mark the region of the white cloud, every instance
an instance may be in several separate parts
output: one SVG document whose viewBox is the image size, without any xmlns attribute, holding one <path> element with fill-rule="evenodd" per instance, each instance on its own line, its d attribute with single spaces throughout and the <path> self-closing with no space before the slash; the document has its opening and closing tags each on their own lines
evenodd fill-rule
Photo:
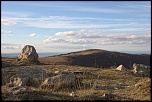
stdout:
<svg viewBox="0 0 152 102">
<path fill-rule="evenodd" d="M 100 13 L 123 13 L 130 12 L 130 10 L 123 9 L 123 10 L 118 8 L 114 9 L 110 9 L 105 7 L 100 8 L 102 7 L 99 8 L 97 7 L 90 7 L 92 6 L 89 7 L 85 6 L 87 7 L 82 6 L 84 7 L 76 5 L 70 6 L 72 5 L 68 6 L 70 5 L 63 6 L 65 5 L 53 5 L 39 4 L 22 4 L 25 5 L 36 6 L 45 7 L 52 8 L 57 10 L 61 10 L 74 11 L 85 12 Z M 120 5 L 119 7 L 121 7 Z"/>
<path fill-rule="evenodd" d="M 140 25 L 138 24 L 134 24 L 130 23 L 131 19 L 116 19 L 100 18 L 84 17 L 75 17 L 59 16 L 48 16 L 46 17 L 30 18 L 26 17 L 22 18 L 24 17 L 4 17 L 6 18 L 2 20 L 5 21 L 14 21 L 16 23 L 25 24 L 23 25 L 29 26 L 41 28 L 83 28 L 81 29 L 88 28 L 109 28 L 109 26 L 111 30 L 111 27 L 122 27 L 120 28 L 128 26 L 133 29 L 136 28 L 134 25 Z M 108 22 L 108 21 L 112 22 L 111 21 L 117 22 L 118 23 L 104 23 L 102 22 L 106 20 Z M 144 24 L 140 24 L 141 27 Z M 134 26 L 134 28 L 132 27 L 130 26 Z M 123 22 L 122 24 L 122 21 L 125 21 Z M 127 22 L 128 23 L 124 23 L 125 22 Z M 99 23 L 94 23 L 97 22 Z M 129 30 L 128 28 L 127 30 Z"/>
<path fill-rule="evenodd" d="M 4 49 L 20 49 L 24 47 L 24 45 L 20 44 L 8 43 L 1 43 L 1 48 Z"/>
<path fill-rule="evenodd" d="M 42 40 L 46 43 L 51 43 L 49 42 L 56 43 L 54 42 L 58 43 L 61 43 L 66 41 L 64 39 L 52 38 L 50 37 L 45 40 Z"/>
<path fill-rule="evenodd" d="M 136 44 L 134 45 L 140 44 L 144 44 L 150 46 L 148 45 L 152 42 L 150 41 L 151 35 L 149 34 L 101 34 L 103 33 L 99 30 L 87 30 L 81 29 L 83 30 L 75 31 L 68 31 L 62 32 L 58 32 L 54 35 L 59 36 L 67 37 L 76 38 L 71 40 L 66 40 L 66 42 L 73 43 L 73 44 L 77 43 L 82 44 L 92 43 L 96 42 L 96 44 L 108 45 L 125 44 Z"/>
<path fill-rule="evenodd" d="M 27 17 L 32 15 L 34 13 L 26 12 L 22 12 L 24 11 L 20 12 L 16 12 L 10 11 L 12 12 L 6 11 L 2 11 L 1 14 L 3 18 L 3 16 L 8 17 Z"/>
<path fill-rule="evenodd" d="M 141 47 L 143 45 L 150 46 L 151 41 L 150 38 L 151 38 L 150 35 L 136 35 L 138 34 L 134 35 L 123 34 L 121 35 L 106 35 L 106 36 L 102 38 L 98 38 L 97 37 L 96 42 L 103 45 L 107 45 L 111 44 L 110 45 L 120 44 L 124 44 L 139 45 L 140 43 Z"/>
<path fill-rule="evenodd" d="M 1 48 L 3 49 L 15 49 L 16 47 L 5 46 L 3 47 Z"/>
<path fill-rule="evenodd" d="M 36 37 L 38 35 L 34 33 L 33 33 L 28 36 L 32 37 Z"/>
<path fill-rule="evenodd" d="M 8 46 L 17 45 L 19 44 L 9 43 L 3 43 L 2 41 L 1 46 Z"/>
<path fill-rule="evenodd" d="M 9 26 L 17 24 L 16 22 L 6 20 L 2 19 L 1 20 L 1 24 L 4 25 Z"/>
<path fill-rule="evenodd" d="M 71 10 L 84 12 L 88 12 L 101 13 L 122 13 L 127 12 L 129 11 L 125 10 L 124 11 L 120 9 L 113 9 L 101 8 L 97 8 L 85 7 L 81 7 L 79 8 L 71 9 Z"/>
<path fill-rule="evenodd" d="M 91 44 L 95 42 L 89 40 L 83 39 L 68 39 L 70 40 L 66 40 L 66 43 L 79 44 Z"/>
<path fill-rule="evenodd" d="M 62 5 L 55 5 L 41 4 L 20 4 L 23 5 L 33 6 L 46 7 L 51 8 L 59 10 L 75 11 L 88 12 L 103 13 L 122 13 L 126 11 L 119 9 L 115 9 L 101 8 L 96 8 L 98 7 L 94 8 L 96 7 L 92 8 L 94 7 L 89 7 L 75 6 L 76 5 L 73 6 L 69 5 L 71 6 L 67 5 L 66 6 Z"/>
<path fill-rule="evenodd" d="M 97 30 L 86 30 L 82 29 L 78 31 L 72 31 L 58 32 L 54 34 L 57 36 L 71 37 L 72 39 L 72 37 L 75 38 L 98 38 L 103 36 L 99 34 L 101 33 L 101 32 Z"/>
<path fill-rule="evenodd" d="M 113 37 L 111 36 L 116 37 L 125 37 L 128 36 L 126 37 L 131 38 L 143 36 L 148 37 L 146 36 L 150 37 L 150 34 L 146 35 L 148 34 L 105 34 L 103 33 L 102 35 L 102 30 L 98 29 L 92 30 L 88 30 L 82 29 L 78 31 L 72 31 L 58 32 L 54 34 L 57 36 L 62 36 L 67 37 L 72 36 L 78 38 L 98 38 L 109 37 Z M 138 28 L 137 30 L 141 29 L 142 30 L 144 29 Z"/>
<path fill-rule="evenodd" d="M 135 4 L 137 5 L 133 4 L 128 4 L 120 5 L 119 7 L 123 8 L 132 9 L 139 9 L 137 10 L 141 9 L 139 10 L 144 9 L 150 9 L 151 8 L 150 1 L 149 3 L 147 2 L 149 4 L 142 4 L 144 3 L 140 4 Z"/>
<path fill-rule="evenodd" d="M 2 49 L 21 49 L 23 47 L 19 46 L 2 46 Z"/>
<path fill-rule="evenodd" d="M 94 43 L 94 42 L 89 40 L 83 39 L 67 39 L 53 38 L 50 37 L 48 38 L 44 40 L 42 40 L 46 43 L 63 43 L 76 44 L 85 44 Z"/>
<path fill-rule="evenodd" d="M 65 50 L 74 49 L 74 50 L 81 49 L 81 50 L 84 49 L 90 49 L 92 47 L 88 45 L 83 46 L 85 45 L 67 45 L 69 46 L 64 45 L 60 46 L 62 45 L 55 45 L 57 46 L 50 45 L 46 45 L 48 46 L 43 46 L 48 49 L 49 48 L 60 49 L 64 50 L 67 49 Z M 69 52 L 69 51 L 68 50 L 68 52 Z"/>
<path fill-rule="evenodd" d="M 76 34 L 78 33 L 73 31 L 70 31 L 66 32 L 58 32 L 54 35 L 59 36 L 69 36 L 70 37 L 78 35 Z"/>
<path fill-rule="evenodd" d="M 113 31 L 109 31 L 109 29 L 107 30 L 108 29 L 104 30 L 106 29 L 102 30 L 98 29 L 93 30 L 93 29 L 88 30 L 82 29 L 78 31 L 71 31 L 59 32 L 55 33 L 56 36 L 60 36 L 74 38 L 102 38 L 107 36 L 111 36 L 107 33 L 110 33 L 114 35 L 113 33 L 117 32 L 116 34 L 119 35 L 118 32 L 120 33 L 121 35 L 120 31 L 124 31 L 123 34 L 124 32 L 127 36 L 127 33 L 138 31 L 142 32 L 149 31 L 150 31 L 150 30 L 149 26 L 148 28 L 126 28 L 114 29 L 110 29 Z"/>
<path fill-rule="evenodd" d="M 14 32 L 10 31 L 1 30 L 1 34 L 5 34 L 9 35 L 14 34 L 12 33 Z"/>
<path fill-rule="evenodd" d="M 32 22 L 34 21 L 30 22 L 26 22 L 25 24 L 28 26 L 36 27 L 41 28 L 105 28 L 109 27 L 109 25 L 99 24 L 92 23 L 88 24 L 82 23 L 84 24 L 78 22 L 64 21 L 59 21 L 61 22 L 57 21 L 38 21 Z"/>
<path fill-rule="evenodd" d="M 145 27 L 140 28 L 142 27 L 135 27 L 133 28 L 119 28 L 115 29 L 115 28 L 110 30 L 115 31 L 123 31 L 127 32 L 140 31 L 150 31 L 150 27 L 147 28 Z M 143 26 L 144 26 L 144 25 L 143 24 Z M 148 26 L 148 25 L 147 24 L 147 26 Z"/>
</svg>

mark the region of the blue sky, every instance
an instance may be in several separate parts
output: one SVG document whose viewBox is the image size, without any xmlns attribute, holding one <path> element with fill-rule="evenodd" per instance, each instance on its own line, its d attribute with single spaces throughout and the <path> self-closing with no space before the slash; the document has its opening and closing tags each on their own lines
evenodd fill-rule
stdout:
<svg viewBox="0 0 152 102">
<path fill-rule="evenodd" d="M 36 48 L 37 52 L 70 52 L 77 51 L 94 48 L 98 49 L 102 49 L 112 51 L 151 51 L 151 1 L 89 1 L 29 1 L 2 1 L 1 4 L 1 52 L 4 53 L 16 52 L 20 52 L 23 47 L 28 44 L 32 45 Z"/>
</svg>

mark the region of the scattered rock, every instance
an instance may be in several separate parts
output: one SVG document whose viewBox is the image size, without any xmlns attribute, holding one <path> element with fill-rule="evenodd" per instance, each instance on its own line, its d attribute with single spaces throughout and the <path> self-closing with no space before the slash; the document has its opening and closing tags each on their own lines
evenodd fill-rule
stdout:
<svg viewBox="0 0 152 102">
<path fill-rule="evenodd" d="M 26 45 L 21 51 L 22 52 L 18 55 L 18 59 L 22 60 L 25 59 L 29 61 L 33 61 L 31 62 L 36 61 L 37 61 L 38 57 L 39 57 L 37 53 L 35 48 L 34 47 L 30 45 Z"/>
<path fill-rule="evenodd" d="M 53 73 L 57 74 L 61 71 L 56 71 Z"/>
<path fill-rule="evenodd" d="M 149 78 L 150 74 L 150 66 L 145 65 L 141 64 L 138 64 L 134 63 L 133 66 L 133 70 L 134 74 L 138 74 L 144 76 L 148 76 Z"/>
<path fill-rule="evenodd" d="M 2 85 L 5 85 L 9 83 L 10 81 L 10 79 L 15 73 L 16 75 L 16 71 L 11 70 L 7 70 L 7 68 L 1 70 L 2 80 Z"/>
<path fill-rule="evenodd" d="M 109 99 L 113 99 L 114 98 L 114 94 L 109 93 L 109 94 L 104 93 L 101 97 L 109 100 Z"/>
<path fill-rule="evenodd" d="M 22 82 L 24 81 L 21 81 L 21 78 L 17 76 L 13 75 L 10 79 L 10 84 L 14 86 L 14 87 L 23 85 Z"/>
<path fill-rule="evenodd" d="M 58 89 L 62 87 L 71 87 L 77 85 L 78 81 L 81 81 L 79 80 L 78 79 L 75 75 L 71 74 L 59 74 L 61 75 L 57 75 L 52 77 L 46 78 L 46 80 L 42 83 L 41 88 L 57 89 Z"/>
<path fill-rule="evenodd" d="M 116 87 L 114 87 L 114 90 L 118 90 L 118 88 Z"/>
<path fill-rule="evenodd" d="M 70 96 L 75 97 L 77 96 L 75 92 L 71 92 L 70 95 Z"/>
<path fill-rule="evenodd" d="M 27 86 L 25 85 L 36 87 L 40 85 L 48 76 L 46 72 L 40 68 L 29 68 L 25 69 L 26 68 L 22 69 L 21 70 L 17 72 L 17 74 L 12 76 L 10 79 L 10 84 L 12 84 L 14 86 Z"/>
<path fill-rule="evenodd" d="M 127 70 L 122 64 L 120 65 L 115 69 L 117 70 L 121 70 L 119 71 L 123 70 Z"/>
</svg>

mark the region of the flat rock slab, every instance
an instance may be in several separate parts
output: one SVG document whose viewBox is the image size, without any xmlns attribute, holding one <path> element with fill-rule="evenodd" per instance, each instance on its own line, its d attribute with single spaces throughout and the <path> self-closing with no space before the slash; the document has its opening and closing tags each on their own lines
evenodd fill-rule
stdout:
<svg viewBox="0 0 152 102">
<path fill-rule="evenodd" d="M 8 88 L 8 92 L 13 93 L 11 94 L 17 95 L 29 93 L 35 91 L 31 88 L 29 87 L 17 86 L 19 87 L 13 87 L 9 89 Z"/>
</svg>

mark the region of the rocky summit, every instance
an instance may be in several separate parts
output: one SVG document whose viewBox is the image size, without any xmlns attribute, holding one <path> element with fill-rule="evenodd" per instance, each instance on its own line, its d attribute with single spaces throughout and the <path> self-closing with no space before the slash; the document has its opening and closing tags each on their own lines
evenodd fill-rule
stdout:
<svg viewBox="0 0 152 102">
<path fill-rule="evenodd" d="M 18 59 L 22 59 L 20 60 L 25 59 L 27 59 L 29 61 L 37 61 L 38 57 L 39 57 L 37 53 L 35 48 L 34 47 L 30 45 L 26 45 L 21 51 L 22 52 L 18 55 Z"/>
</svg>

